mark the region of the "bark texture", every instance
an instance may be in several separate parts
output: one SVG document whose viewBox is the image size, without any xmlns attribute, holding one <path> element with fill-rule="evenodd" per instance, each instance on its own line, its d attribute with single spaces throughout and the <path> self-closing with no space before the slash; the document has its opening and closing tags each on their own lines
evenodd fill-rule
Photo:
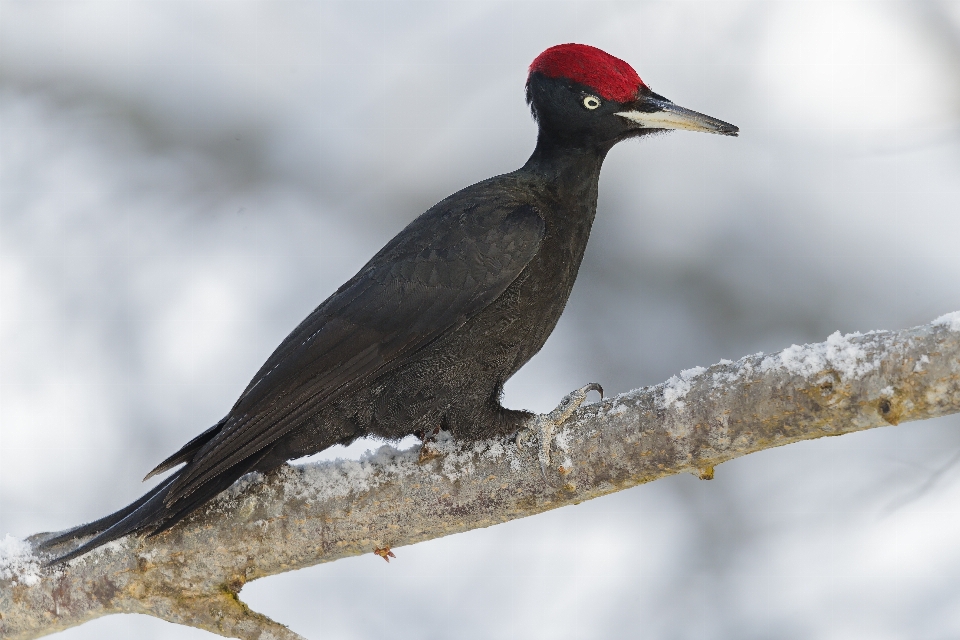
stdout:
<svg viewBox="0 0 960 640">
<path fill-rule="evenodd" d="M 236 596 L 247 581 L 362 553 L 386 554 L 388 549 L 495 524 L 579 502 L 684 471 L 709 480 L 717 464 L 750 453 L 799 441 L 935 417 L 960 411 L 960 311 L 911 330 L 832 336 L 825 342 L 685 371 L 658 386 L 638 389 L 579 409 L 553 436 L 551 464 L 543 478 L 536 443 L 518 446 L 513 441 L 436 442 L 426 451 L 399 451 L 386 446 L 362 459 L 288 467 L 268 477 L 248 476 L 184 523 L 155 538 L 125 538 L 62 566 L 44 569 L 32 546 L 51 534 L 38 534 L 23 542 L 8 538 L 0 549 L 0 638 L 35 638 L 111 613 L 136 612 L 242 639 L 299 638 L 296 633 L 248 609 Z"/>
</svg>

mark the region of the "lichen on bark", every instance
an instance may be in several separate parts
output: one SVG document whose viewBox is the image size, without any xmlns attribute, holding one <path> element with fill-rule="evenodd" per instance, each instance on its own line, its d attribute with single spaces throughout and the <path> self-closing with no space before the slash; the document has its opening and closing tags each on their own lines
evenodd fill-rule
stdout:
<svg viewBox="0 0 960 640">
<path fill-rule="evenodd" d="M 543 478 L 535 445 L 521 446 L 510 440 L 459 442 L 447 438 L 431 445 L 434 455 L 420 456 L 418 450 L 398 451 L 388 445 L 358 460 L 287 466 L 269 476 L 248 475 L 183 523 L 156 538 L 124 538 L 61 566 L 45 568 L 32 546 L 53 534 L 0 542 L 0 636 L 12 639 L 36 638 L 111 613 L 136 612 L 238 638 L 299 638 L 297 634 L 246 607 L 236 595 L 251 580 L 349 556 L 397 547 L 528 516 L 686 471 L 710 480 L 717 465 L 742 455 L 799 441 L 960 412 L 960 314 L 949 314 L 928 325 L 902 331 L 831 336 L 825 343 L 790 347 L 774 355 L 758 354 L 686 371 L 660 385 L 638 389 L 579 409 L 554 435 L 552 464 Z"/>
</svg>

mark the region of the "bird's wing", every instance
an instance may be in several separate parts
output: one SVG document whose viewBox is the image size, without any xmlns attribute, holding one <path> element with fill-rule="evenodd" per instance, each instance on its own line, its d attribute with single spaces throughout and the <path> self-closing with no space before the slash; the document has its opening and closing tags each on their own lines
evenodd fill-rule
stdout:
<svg viewBox="0 0 960 640">
<path fill-rule="evenodd" d="M 276 349 L 235 404 L 222 429 L 198 453 L 170 489 L 166 503 L 171 504 L 300 425 L 322 407 L 388 369 L 406 362 L 408 357 L 442 335 L 457 328 L 497 299 L 535 256 L 544 234 L 544 221 L 532 206 L 475 205 L 466 207 L 442 207 L 444 201 L 413 222 L 379 252 L 362 270 L 316 309 Z"/>
</svg>

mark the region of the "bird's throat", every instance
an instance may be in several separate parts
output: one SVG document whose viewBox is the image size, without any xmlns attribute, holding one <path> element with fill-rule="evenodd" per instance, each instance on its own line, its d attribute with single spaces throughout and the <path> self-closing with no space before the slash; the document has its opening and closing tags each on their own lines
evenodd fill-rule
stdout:
<svg viewBox="0 0 960 640">
<path fill-rule="evenodd" d="M 600 173 L 604 159 L 610 148 L 575 147 L 559 144 L 549 137 L 540 134 L 535 150 L 521 170 L 537 177 L 541 183 L 549 185 L 560 202 L 580 208 L 586 206 L 587 210 L 575 212 L 580 216 L 586 215 L 592 221 L 595 211 Z"/>
<path fill-rule="evenodd" d="M 585 178 L 597 181 L 606 155 L 613 144 L 596 147 L 582 147 L 563 144 L 541 133 L 534 151 L 524 166 L 524 170 L 540 174 L 545 179 L 564 184 L 573 183 L 582 183 Z"/>
</svg>

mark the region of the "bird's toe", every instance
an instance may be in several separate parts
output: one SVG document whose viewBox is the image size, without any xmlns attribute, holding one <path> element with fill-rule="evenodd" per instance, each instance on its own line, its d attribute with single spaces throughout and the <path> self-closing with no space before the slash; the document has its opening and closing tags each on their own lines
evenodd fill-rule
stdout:
<svg viewBox="0 0 960 640">
<path fill-rule="evenodd" d="M 603 388 L 597 383 L 590 383 L 572 392 L 563 398 L 556 408 L 549 413 L 536 415 L 531 418 L 526 427 L 517 434 L 516 442 L 518 446 L 525 446 L 530 437 L 535 435 L 539 442 L 538 456 L 543 476 L 546 480 L 546 470 L 550 463 L 552 440 L 555 429 L 566 422 L 570 417 L 584 402 L 591 391 L 597 391 L 603 398 Z"/>
</svg>

